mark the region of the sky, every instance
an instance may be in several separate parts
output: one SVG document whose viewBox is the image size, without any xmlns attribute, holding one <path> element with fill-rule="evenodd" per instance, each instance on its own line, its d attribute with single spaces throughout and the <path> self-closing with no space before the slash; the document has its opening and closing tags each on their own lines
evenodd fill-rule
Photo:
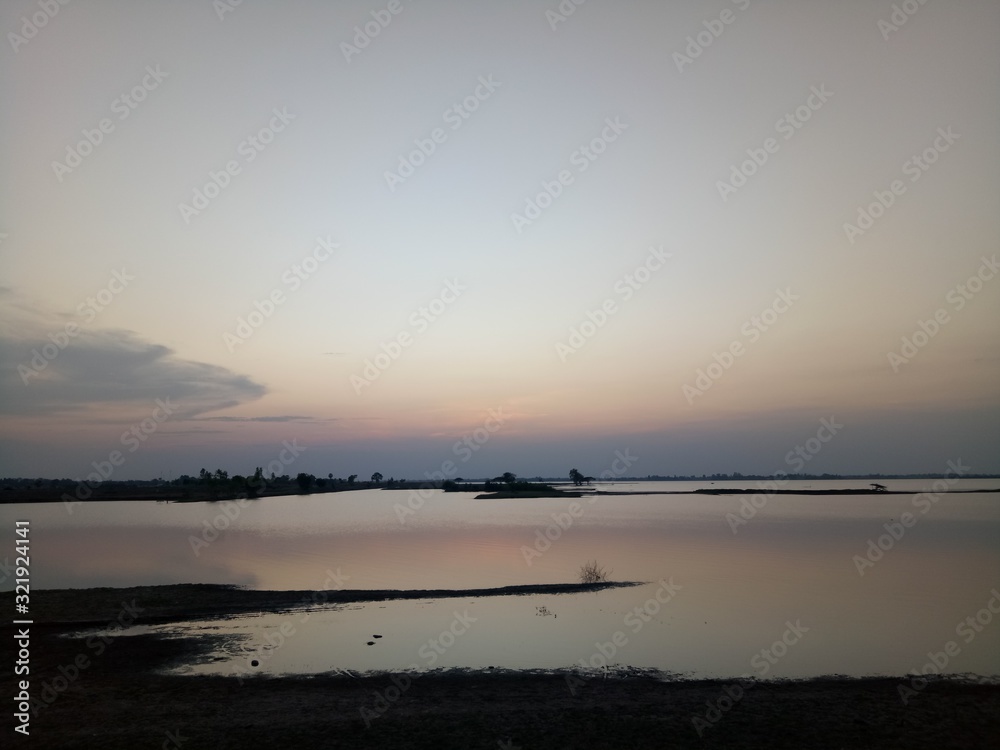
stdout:
<svg viewBox="0 0 1000 750">
<path fill-rule="evenodd" d="M 374 2 L 54 2 L 12 0 L 0 6 L 0 311 L 0 476 L 79 478 L 104 466 L 114 480 L 195 474 L 203 467 L 241 473 L 287 458 L 285 472 L 406 478 L 565 475 L 573 466 L 590 475 L 809 472 L 944 472 L 956 460 L 973 472 L 1000 472 L 1000 266 L 1000 89 L 1000 5 L 989 0 L 949 2 L 715 0 L 707 3 L 378 0 Z"/>
</svg>

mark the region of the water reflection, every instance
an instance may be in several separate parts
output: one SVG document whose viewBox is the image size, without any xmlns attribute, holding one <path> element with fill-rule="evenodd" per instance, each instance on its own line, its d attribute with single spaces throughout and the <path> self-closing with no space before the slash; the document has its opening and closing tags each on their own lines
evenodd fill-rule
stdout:
<svg viewBox="0 0 1000 750">
<path fill-rule="evenodd" d="M 662 584 L 652 583 L 641 587 L 572 595 L 469 598 L 356 604 L 331 610 L 286 613 L 227 621 L 156 627 L 156 631 L 189 635 L 228 633 L 234 637 L 228 652 L 217 654 L 217 662 L 182 667 L 180 673 L 219 674 L 304 674 L 463 667 L 529 669 L 636 667 L 700 677 L 751 675 L 759 677 L 804 677 L 836 673 L 852 675 L 901 674 L 922 665 L 926 657 L 911 628 L 894 630 L 889 623 L 850 619 L 855 614 L 800 601 L 769 611 L 758 596 L 722 602 L 709 590 L 677 585 L 674 597 L 664 597 Z M 950 663 L 948 671 L 1000 675 L 1000 650 L 996 634 L 985 631 Z"/>
<path fill-rule="evenodd" d="M 351 589 L 473 588 L 573 581 L 580 563 L 594 558 L 613 570 L 613 579 L 651 582 L 646 587 L 579 596 L 494 598 L 475 601 L 395 602 L 317 613 L 265 668 L 280 671 L 405 668 L 421 644 L 445 627 L 458 606 L 465 607 L 480 620 L 435 666 L 570 667 L 622 628 L 622 618 L 656 581 L 671 578 L 683 589 L 655 620 L 621 647 L 620 663 L 702 674 L 742 674 L 753 654 L 781 637 L 787 623 L 802 622 L 810 631 L 774 668 L 774 674 L 905 672 L 924 663 L 928 651 L 940 651 L 964 618 L 980 610 L 1000 582 L 1000 494 L 951 495 L 941 499 L 861 574 L 856 561 L 901 513 L 914 508 L 912 495 L 775 496 L 735 527 L 726 517 L 740 511 L 746 497 L 673 495 L 600 497 L 569 519 L 570 499 L 477 501 L 468 496 L 435 494 L 401 524 L 395 505 L 406 502 L 406 493 L 366 491 L 333 495 L 265 499 L 248 503 L 225 528 L 204 545 L 192 544 L 223 511 L 222 504 L 102 503 L 75 507 L 72 517 L 60 505 L 0 507 L 4 528 L 13 529 L 13 518 L 31 517 L 33 589 L 171 583 L 235 583 L 261 589 L 313 589 L 321 587 L 330 569 L 344 571 Z M 975 635 L 948 669 L 1000 674 L 1000 627 L 991 623 Z M 272 622 L 267 616 L 239 622 L 233 633 L 256 639 Z M 536 616 L 536 607 L 546 607 L 559 617 Z M 373 633 L 386 635 L 373 646 L 365 645 Z"/>
</svg>

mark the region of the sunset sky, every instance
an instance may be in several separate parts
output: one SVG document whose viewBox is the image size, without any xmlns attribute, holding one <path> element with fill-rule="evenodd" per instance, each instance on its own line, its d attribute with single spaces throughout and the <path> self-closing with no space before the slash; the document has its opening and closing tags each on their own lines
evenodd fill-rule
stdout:
<svg viewBox="0 0 1000 750">
<path fill-rule="evenodd" d="M 816 435 L 824 418 L 844 425 L 806 464 L 815 472 L 943 472 L 957 458 L 977 472 L 1000 472 L 1000 138 L 1000 5 L 991 0 L 917 4 L 882 1 L 548 2 L 261 2 L 74 2 L 62 5 L 13 0 L 0 7 L 0 176 L 0 476 L 82 477 L 117 449 L 127 458 L 112 478 L 173 477 L 205 467 L 244 473 L 277 457 L 285 440 L 306 448 L 288 471 L 420 478 L 452 459 L 460 476 L 565 475 L 572 466 L 597 476 L 622 452 L 635 457 L 628 475 L 790 471 L 787 454 Z"/>
</svg>

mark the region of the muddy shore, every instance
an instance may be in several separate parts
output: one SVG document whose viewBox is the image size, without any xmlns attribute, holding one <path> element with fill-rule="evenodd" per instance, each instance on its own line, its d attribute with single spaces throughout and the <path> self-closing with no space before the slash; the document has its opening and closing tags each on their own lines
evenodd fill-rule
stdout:
<svg viewBox="0 0 1000 750">
<path fill-rule="evenodd" d="M 570 594 L 641 585 L 641 582 L 603 582 L 588 584 L 541 584 L 472 589 L 383 590 L 336 590 L 318 591 L 293 590 L 283 591 L 252 590 L 230 585 L 206 584 L 182 584 L 117 588 L 55 589 L 35 592 L 31 600 L 31 615 L 36 624 L 84 626 L 106 624 L 119 616 L 125 604 L 136 602 L 137 615 L 129 618 L 136 624 L 163 623 L 194 619 L 219 618 L 257 613 L 278 613 L 300 608 L 352 603 L 418 599 L 548 594 Z M 12 612 L 14 603 L 12 591 L 0 592 L 0 607 Z"/>
<path fill-rule="evenodd" d="M 87 748 L 281 748 L 343 747 L 358 748 L 562 748 L 995 748 L 1000 734 L 1000 686 L 955 680 L 933 680 L 904 704 L 899 695 L 899 678 L 828 679 L 756 682 L 733 702 L 734 682 L 715 680 L 663 680 L 638 670 L 623 670 L 605 677 L 570 671 L 556 674 L 494 670 L 294 677 L 165 676 L 157 671 L 210 656 L 213 638 L 171 638 L 149 634 L 115 638 L 97 653 L 93 642 L 66 636 L 85 623 L 107 625 L 121 615 L 123 603 L 136 604 L 138 623 L 285 610 L 308 601 L 347 602 L 371 600 L 588 590 L 580 585 L 511 587 L 471 591 L 371 592 L 254 592 L 226 586 L 188 585 L 36 592 L 32 597 L 30 689 L 33 703 L 29 737 L 14 732 L 12 711 L 6 712 L 5 747 Z M 18 689 L 10 669 L 3 669 L 2 695 L 12 699 Z M 0 656 L 8 666 L 17 658 L 13 638 L 3 638 Z M 0 599 L 6 607 L 11 594 L 5 591 Z"/>
</svg>

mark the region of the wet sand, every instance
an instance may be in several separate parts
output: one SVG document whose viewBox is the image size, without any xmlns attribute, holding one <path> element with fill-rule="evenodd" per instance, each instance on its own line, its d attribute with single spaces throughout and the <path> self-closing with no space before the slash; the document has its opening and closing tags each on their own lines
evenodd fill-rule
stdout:
<svg viewBox="0 0 1000 750">
<path fill-rule="evenodd" d="M 12 711 L 6 712 L 5 747 L 86 748 L 256 748 L 260 747 L 583 748 L 995 748 L 1000 734 L 1000 686 L 935 679 L 903 705 L 895 678 L 756 682 L 733 702 L 734 682 L 713 680 L 663 681 L 637 671 L 601 676 L 500 671 L 245 678 L 161 675 L 155 671 L 208 656 L 215 644 L 212 638 L 169 638 L 152 634 L 115 638 L 100 651 L 84 639 L 59 637 L 86 622 L 113 622 L 134 598 L 139 620 L 204 616 L 209 609 L 220 617 L 252 611 L 271 596 L 271 605 L 284 608 L 294 601 L 314 592 L 251 592 L 229 587 L 170 586 L 33 592 L 30 676 L 34 710 L 28 738 L 12 731 Z M 6 637 L 0 649 L 5 666 L 16 659 L 14 638 Z M 9 701 L 17 689 L 8 666 L 0 683 Z M 201 612 L 184 611 L 184 606 L 200 602 Z M 316 592 L 358 597 L 363 592 Z M 408 599 L 411 592 L 378 592 Z M 76 668 L 81 653 L 87 656 L 87 666 Z M 206 601 L 215 597 L 219 603 L 213 610 Z"/>
</svg>

